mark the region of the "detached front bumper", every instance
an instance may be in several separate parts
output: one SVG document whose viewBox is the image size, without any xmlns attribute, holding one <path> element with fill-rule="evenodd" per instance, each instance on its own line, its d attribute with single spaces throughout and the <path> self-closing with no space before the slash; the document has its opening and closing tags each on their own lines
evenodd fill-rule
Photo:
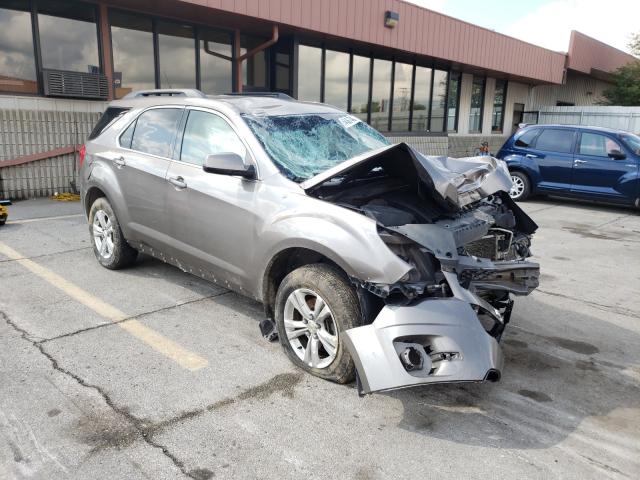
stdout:
<svg viewBox="0 0 640 480">
<path fill-rule="evenodd" d="M 466 299 L 453 297 L 444 299 L 428 299 L 412 306 L 385 306 L 372 324 L 347 330 L 345 338 L 345 344 L 355 362 L 359 380 L 359 394 L 365 394 L 431 383 L 497 381 L 500 377 L 503 361 L 501 349 L 497 341 L 485 331 L 471 303 Z"/>
</svg>

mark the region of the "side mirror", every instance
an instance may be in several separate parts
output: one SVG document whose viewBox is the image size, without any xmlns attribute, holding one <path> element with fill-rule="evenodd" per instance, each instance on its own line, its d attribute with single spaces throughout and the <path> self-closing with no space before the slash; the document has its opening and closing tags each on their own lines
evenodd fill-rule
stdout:
<svg viewBox="0 0 640 480">
<path fill-rule="evenodd" d="M 256 179 L 256 174 L 255 167 L 252 165 L 246 166 L 243 159 L 238 153 L 227 152 L 223 152 L 221 153 L 211 154 L 206 157 L 203 166 L 203 170 L 208 173 L 213 173 L 225 175 L 238 176 L 248 179 Z"/>
<path fill-rule="evenodd" d="M 626 158 L 626 154 L 620 150 L 614 149 L 615 150 L 611 150 L 608 154 L 609 157 L 616 160 L 622 160 Z"/>
</svg>

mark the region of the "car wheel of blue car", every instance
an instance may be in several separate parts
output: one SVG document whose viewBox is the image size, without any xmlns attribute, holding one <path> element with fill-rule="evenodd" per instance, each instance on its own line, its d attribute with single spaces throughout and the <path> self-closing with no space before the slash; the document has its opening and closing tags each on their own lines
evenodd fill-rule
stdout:
<svg viewBox="0 0 640 480">
<path fill-rule="evenodd" d="M 529 179 L 526 174 L 516 171 L 511 172 L 512 187 L 509 193 L 510 197 L 514 200 L 519 201 L 525 200 L 530 194 L 531 190 L 530 183 Z"/>
</svg>

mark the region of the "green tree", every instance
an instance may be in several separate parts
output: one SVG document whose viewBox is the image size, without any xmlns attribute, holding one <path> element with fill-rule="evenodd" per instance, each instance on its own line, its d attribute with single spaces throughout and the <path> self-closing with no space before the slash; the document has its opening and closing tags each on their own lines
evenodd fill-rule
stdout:
<svg viewBox="0 0 640 480">
<path fill-rule="evenodd" d="M 613 85 L 603 92 L 604 100 L 603 104 L 625 106 L 640 106 L 640 60 L 635 60 L 616 70 L 613 74 Z M 629 47 L 633 55 L 640 56 L 640 32 L 632 35 Z"/>
</svg>

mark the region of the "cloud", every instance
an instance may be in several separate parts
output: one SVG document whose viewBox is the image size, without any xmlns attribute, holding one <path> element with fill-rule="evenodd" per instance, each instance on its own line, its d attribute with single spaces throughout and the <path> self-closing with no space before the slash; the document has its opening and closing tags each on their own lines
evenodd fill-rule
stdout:
<svg viewBox="0 0 640 480">
<path fill-rule="evenodd" d="M 503 33 L 553 50 L 566 51 L 568 47 L 571 30 L 576 30 L 622 50 L 628 51 L 627 44 L 632 33 L 640 31 L 638 20 L 640 16 L 640 3 L 626 0 L 608 0 L 605 4 L 600 0 L 555 0 L 536 8 L 502 29 Z"/>
</svg>

